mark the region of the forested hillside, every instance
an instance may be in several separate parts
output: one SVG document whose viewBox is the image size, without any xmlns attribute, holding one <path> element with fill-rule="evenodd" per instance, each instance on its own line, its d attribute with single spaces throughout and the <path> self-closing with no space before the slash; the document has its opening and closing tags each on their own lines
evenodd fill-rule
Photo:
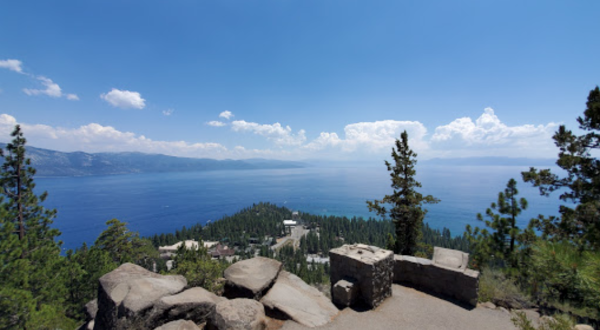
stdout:
<svg viewBox="0 0 600 330">
<path fill-rule="evenodd" d="M 292 211 L 284 207 L 280 207 L 270 203 L 258 203 L 231 216 L 227 216 L 204 227 L 198 224 L 188 228 L 184 227 L 173 234 L 165 234 L 155 235 L 150 238 L 155 246 L 170 245 L 185 239 L 201 239 L 207 241 L 224 241 L 229 244 L 244 247 L 248 246 L 252 241 L 262 243 L 269 238 L 275 238 L 283 236 L 283 220 L 292 218 Z M 332 248 L 347 244 L 361 243 L 383 247 L 387 246 L 389 236 L 394 234 L 394 227 L 391 221 L 387 220 L 367 219 L 352 217 L 327 216 L 304 213 L 300 213 L 301 220 L 311 231 L 305 238 L 308 253 L 326 253 Z M 441 230 L 430 228 L 426 223 L 422 230 L 422 244 L 421 251 L 430 256 L 432 246 L 439 246 L 468 251 L 468 241 L 462 236 L 452 237 L 451 231 L 445 228 Z"/>
</svg>

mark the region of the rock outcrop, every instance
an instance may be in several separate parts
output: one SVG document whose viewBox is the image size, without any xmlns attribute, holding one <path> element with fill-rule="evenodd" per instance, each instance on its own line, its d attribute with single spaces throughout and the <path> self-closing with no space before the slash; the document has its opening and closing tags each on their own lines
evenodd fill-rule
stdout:
<svg viewBox="0 0 600 330">
<path fill-rule="evenodd" d="M 134 264 L 126 263 L 111 272 L 106 274 L 99 279 L 98 304 L 98 310 L 95 320 L 94 330 L 111 329 L 127 329 L 135 326 L 144 327 L 146 314 L 160 298 L 181 292 L 188 283 L 183 276 L 165 276 L 154 273 Z"/>
<path fill-rule="evenodd" d="M 261 302 L 265 307 L 268 316 L 286 319 L 291 319 L 303 325 L 310 327 L 322 326 L 330 322 L 339 312 L 337 308 L 333 305 L 331 301 L 315 288 L 308 285 L 297 276 L 282 270 L 275 284 L 261 300 Z"/>
<path fill-rule="evenodd" d="M 381 304 L 385 298 L 390 297 L 392 293 L 392 285 L 394 266 L 394 256 L 392 251 L 362 244 L 356 244 L 352 245 L 344 245 L 341 247 L 330 250 L 329 254 L 331 266 L 330 271 L 330 278 L 332 286 L 332 295 L 340 291 L 334 289 L 339 280 L 343 280 L 351 282 L 357 287 L 357 298 L 370 308 L 374 308 Z M 334 301 L 339 299 L 334 297 Z"/>
<path fill-rule="evenodd" d="M 282 263 L 276 260 L 262 257 L 255 257 L 255 258 L 237 262 L 225 270 L 224 275 L 226 282 L 224 289 L 224 296 L 230 299 L 239 298 L 246 298 L 258 300 L 270 289 L 282 268 Z"/>
<path fill-rule="evenodd" d="M 197 324 L 205 323 L 214 311 L 216 304 L 221 301 L 225 300 L 225 298 L 219 297 L 201 287 L 194 287 L 177 294 L 160 298 L 154 305 L 153 309 L 148 314 L 146 318 L 148 324 L 157 325 L 171 321 L 180 319 L 193 321 Z"/>
<path fill-rule="evenodd" d="M 266 326 L 266 319 L 263 305 L 255 300 L 243 298 L 239 298 L 239 299 L 227 300 L 222 301 L 217 304 L 213 313 L 207 324 L 207 329 L 212 330 L 263 330 Z"/>
<path fill-rule="evenodd" d="M 201 330 L 194 322 L 185 320 L 178 320 L 176 321 L 172 321 L 154 329 L 155 330 Z"/>
</svg>

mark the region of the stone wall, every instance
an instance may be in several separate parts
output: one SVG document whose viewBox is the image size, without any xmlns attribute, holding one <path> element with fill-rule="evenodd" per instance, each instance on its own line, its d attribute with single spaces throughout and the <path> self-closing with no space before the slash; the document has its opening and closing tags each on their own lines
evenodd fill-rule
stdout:
<svg viewBox="0 0 600 330">
<path fill-rule="evenodd" d="M 397 283 L 410 285 L 420 289 L 451 297 L 461 302 L 474 306 L 476 306 L 478 298 L 478 294 L 479 272 L 465 267 L 468 263 L 468 254 L 460 251 L 435 247 L 433 260 L 409 256 L 397 255 L 394 258 L 394 282 Z"/>
</svg>

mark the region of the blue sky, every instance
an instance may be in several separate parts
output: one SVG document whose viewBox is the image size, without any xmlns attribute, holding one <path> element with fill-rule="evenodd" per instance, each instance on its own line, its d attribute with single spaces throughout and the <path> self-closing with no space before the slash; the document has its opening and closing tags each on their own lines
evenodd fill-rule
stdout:
<svg viewBox="0 0 600 330">
<path fill-rule="evenodd" d="M 0 141 L 8 141 L 11 127 L 20 122 L 31 146 L 67 151 L 136 151 L 194 157 L 359 160 L 385 158 L 402 130 L 406 129 L 420 158 L 494 156 L 555 158 L 557 152 L 550 138 L 560 123 L 576 128 L 575 118 L 583 112 L 588 91 L 600 83 L 598 20 L 600 2 L 593 0 L 569 1 L 309 1 L 201 1 L 183 0 L 161 1 L 11 1 L 0 5 L 0 108 Z"/>
</svg>

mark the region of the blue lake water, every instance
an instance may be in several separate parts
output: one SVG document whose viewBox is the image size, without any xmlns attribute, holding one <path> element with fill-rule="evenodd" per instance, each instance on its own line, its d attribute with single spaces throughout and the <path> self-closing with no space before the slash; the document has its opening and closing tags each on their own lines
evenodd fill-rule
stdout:
<svg viewBox="0 0 600 330">
<path fill-rule="evenodd" d="M 128 228 L 144 236 L 164 232 L 172 232 L 182 227 L 218 219 L 225 215 L 230 215 L 255 203 L 265 201 L 299 211 L 325 215 L 374 217 L 374 213 L 369 213 L 365 201 L 380 198 L 391 192 L 389 175 L 384 167 L 342 168 L 311 167 L 298 169 L 219 171 L 184 173 L 138 174 L 107 176 L 44 178 L 36 178 L 37 191 L 48 191 L 49 196 L 45 203 L 46 207 L 59 210 L 54 225 L 62 231 L 61 239 L 66 249 L 80 246 L 83 242 L 92 243 L 105 228 L 105 221 L 115 218 L 128 223 Z M 558 196 L 542 197 L 535 188 L 520 181 L 520 172 L 528 168 L 515 166 L 422 166 L 417 168 L 417 177 L 423 186 L 421 193 L 434 195 L 442 201 L 438 204 L 425 206 L 429 211 L 425 219 L 433 228 L 448 227 L 454 235 L 461 234 L 467 224 L 482 225 L 475 217 L 478 212 L 484 213 L 510 178 L 518 178 L 520 195 L 528 199 L 530 207 L 520 218 L 520 225 L 525 225 L 530 218 L 542 214 L 558 214 Z"/>
</svg>

